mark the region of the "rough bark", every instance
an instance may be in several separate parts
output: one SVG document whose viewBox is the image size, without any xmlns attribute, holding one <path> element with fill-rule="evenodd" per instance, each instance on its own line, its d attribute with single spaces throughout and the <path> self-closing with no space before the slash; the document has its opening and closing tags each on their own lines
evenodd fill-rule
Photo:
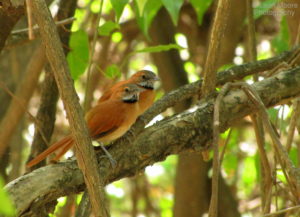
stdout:
<svg viewBox="0 0 300 217">
<path fill-rule="evenodd" d="M 205 145 L 212 137 L 212 118 L 214 101 L 214 97 L 212 97 L 197 105 L 194 111 L 187 111 L 163 120 L 148 128 L 138 135 L 131 146 L 126 146 L 126 141 L 120 140 L 110 149 L 111 153 L 118 163 L 115 169 L 111 170 L 108 162 L 101 159 L 98 154 L 100 172 L 105 184 L 139 173 L 147 166 L 159 161 L 164 160 L 169 154 L 178 154 L 187 151 L 197 151 L 202 150 Z M 78 192 L 84 190 L 84 183 L 82 174 L 78 168 L 75 161 L 69 160 L 70 161 L 47 166 L 36 170 L 15 180 L 7 185 L 6 188 L 15 204 L 19 214 L 25 212 L 32 204 L 43 204 L 64 195 Z M 300 95 L 300 68 L 298 67 L 253 84 L 253 88 L 257 91 L 266 107 L 270 107 Z M 224 98 L 222 103 L 220 128 L 221 132 L 236 123 L 242 118 L 257 111 L 242 90 L 230 90 Z M 294 177 L 299 180 L 300 177 Z"/>
<path fill-rule="evenodd" d="M 5 1 L 1 1 L 2 4 L 0 8 L 0 53 L 3 48 L 8 37 L 11 31 L 17 22 L 24 13 L 24 1 L 19 4 L 13 5 L 11 1 L 7 0 Z"/>
</svg>

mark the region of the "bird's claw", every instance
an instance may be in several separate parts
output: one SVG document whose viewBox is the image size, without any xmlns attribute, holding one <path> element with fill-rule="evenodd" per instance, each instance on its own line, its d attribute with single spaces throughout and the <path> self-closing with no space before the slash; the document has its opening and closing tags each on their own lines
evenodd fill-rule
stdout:
<svg viewBox="0 0 300 217">
<path fill-rule="evenodd" d="M 115 168 L 117 164 L 117 161 L 115 160 L 114 159 L 112 156 L 105 148 L 102 144 L 100 144 L 100 148 L 102 149 L 105 154 L 105 155 L 100 157 L 100 158 L 103 157 L 107 157 L 109 160 L 113 168 Z"/>
</svg>

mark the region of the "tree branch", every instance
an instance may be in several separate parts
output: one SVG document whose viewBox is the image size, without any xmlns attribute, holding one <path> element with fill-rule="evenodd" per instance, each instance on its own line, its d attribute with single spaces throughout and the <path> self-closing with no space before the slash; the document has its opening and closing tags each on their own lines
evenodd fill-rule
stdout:
<svg viewBox="0 0 300 217">
<path fill-rule="evenodd" d="M 84 120 L 83 113 L 79 103 L 78 97 L 75 91 L 64 53 L 62 47 L 58 33 L 50 12 L 44 0 L 32 0 L 32 9 L 36 19 L 36 21 L 40 27 L 40 31 L 41 37 L 46 48 L 46 53 L 50 64 L 53 70 L 59 91 L 64 104 L 70 125 L 72 135 L 75 140 L 76 154 L 78 164 L 83 174 L 91 200 L 92 207 L 95 216 L 99 216 L 104 217 L 108 216 L 105 205 L 103 183 L 97 169 L 97 163 L 94 151 L 92 145 L 87 126 Z"/>
<path fill-rule="evenodd" d="M 125 177 L 131 176 L 140 172 L 147 166 L 163 160 L 169 155 L 181 153 L 185 151 L 196 151 L 203 150 L 206 143 L 212 139 L 212 132 L 214 97 L 211 97 L 204 102 L 198 105 L 193 112 L 187 111 L 165 119 L 146 129 L 136 138 L 132 145 L 128 146 L 121 146 L 127 142 L 120 142 L 111 148 L 110 152 L 118 163 L 114 170 L 110 169 L 109 162 L 98 153 L 99 167 L 104 183 L 107 184 Z M 44 204 L 61 196 L 79 192 L 84 189 L 84 184 L 83 177 L 74 160 L 43 167 L 23 176 L 8 184 L 6 188 L 15 204 L 19 214 L 23 213 L 32 205 Z M 252 87 L 257 91 L 265 106 L 270 107 L 300 95 L 300 67 L 291 70 L 286 71 L 264 80 L 253 84 Z M 253 107 L 251 102 L 242 90 L 233 90 L 228 92 L 221 103 L 220 116 L 220 131 L 222 132 L 247 115 L 257 112 Z M 298 181 L 300 178 L 296 177 Z"/>
</svg>

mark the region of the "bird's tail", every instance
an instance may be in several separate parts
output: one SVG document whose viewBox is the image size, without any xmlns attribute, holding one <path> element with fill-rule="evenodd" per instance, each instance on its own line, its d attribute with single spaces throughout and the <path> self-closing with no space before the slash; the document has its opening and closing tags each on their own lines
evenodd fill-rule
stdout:
<svg viewBox="0 0 300 217">
<path fill-rule="evenodd" d="M 29 168 L 37 164 L 43 160 L 49 155 L 57 150 L 57 149 L 62 148 L 63 148 L 64 153 L 61 152 L 59 155 L 60 155 L 60 157 L 66 152 L 70 149 L 74 141 L 70 134 L 59 141 L 50 146 L 50 147 L 41 153 L 25 165 Z M 64 148 L 67 147 L 69 148 Z"/>
</svg>

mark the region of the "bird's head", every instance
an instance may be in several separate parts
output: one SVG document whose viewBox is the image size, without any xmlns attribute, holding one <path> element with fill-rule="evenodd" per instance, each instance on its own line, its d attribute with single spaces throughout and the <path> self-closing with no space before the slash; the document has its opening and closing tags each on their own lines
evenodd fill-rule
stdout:
<svg viewBox="0 0 300 217">
<path fill-rule="evenodd" d="M 133 84 L 125 84 L 123 85 L 114 91 L 113 95 L 118 98 L 121 98 L 123 102 L 133 103 L 138 101 L 140 92 L 146 91 L 145 90 L 145 89 L 138 86 L 139 85 Z"/>
<path fill-rule="evenodd" d="M 155 81 L 158 81 L 159 79 L 156 74 L 151 71 L 147 70 L 141 70 L 132 75 L 130 79 L 136 84 L 146 89 L 154 89 L 154 85 Z"/>
</svg>

